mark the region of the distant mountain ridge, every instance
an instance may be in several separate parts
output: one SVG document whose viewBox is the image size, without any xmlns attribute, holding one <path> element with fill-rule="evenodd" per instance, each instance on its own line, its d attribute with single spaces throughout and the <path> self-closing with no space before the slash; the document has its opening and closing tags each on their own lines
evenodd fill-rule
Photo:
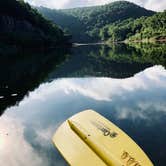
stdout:
<svg viewBox="0 0 166 166">
<path fill-rule="evenodd" d="M 155 12 L 141 7 L 133 3 L 126 1 L 117 1 L 106 5 L 89 7 L 84 7 L 71 9 L 55 10 L 50 9 L 42 7 L 38 7 L 37 9 L 47 18 L 55 22 L 68 32 L 72 34 L 73 38 L 73 41 L 96 41 L 100 40 L 99 33 L 100 33 L 100 29 L 109 24 L 111 24 L 117 21 L 122 21 L 131 18 L 135 19 L 144 16 L 151 16 L 156 13 Z"/>
<path fill-rule="evenodd" d="M 133 3 L 126 1 L 115 1 L 117 2 L 112 2 L 112 3 L 100 6 L 84 7 L 80 8 L 68 9 L 60 10 L 63 12 L 67 14 L 69 14 L 75 17 L 77 17 L 81 20 L 84 20 L 87 25 L 91 24 L 91 26 L 95 26 L 101 27 L 107 24 L 108 23 L 112 23 L 119 20 L 123 20 L 129 18 L 137 18 L 143 16 L 150 16 L 154 14 L 155 12 L 141 7 Z"/>
</svg>

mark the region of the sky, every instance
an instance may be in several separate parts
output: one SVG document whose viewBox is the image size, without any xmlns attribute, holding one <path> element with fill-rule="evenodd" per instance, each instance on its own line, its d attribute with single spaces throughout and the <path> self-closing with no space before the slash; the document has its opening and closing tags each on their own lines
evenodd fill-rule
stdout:
<svg viewBox="0 0 166 166">
<path fill-rule="evenodd" d="M 35 6 L 42 6 L 50 8 L 60 9 L 69 8 L 79 7 L 88 6 L 100 5 L 110 3 L 118 0 L 24 0 Z M 162 11 L 166 9 L 166 0 L 128 0 L 141 6 L 147 8 L 145 9 L 150 9 L 156 11 Z"/>
</svg>

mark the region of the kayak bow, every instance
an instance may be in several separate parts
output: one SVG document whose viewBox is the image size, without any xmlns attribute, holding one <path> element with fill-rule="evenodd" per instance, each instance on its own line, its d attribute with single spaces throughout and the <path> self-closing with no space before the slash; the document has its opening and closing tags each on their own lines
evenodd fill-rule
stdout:
<svg viewBox="0 0 166 166">
<path fill-rule="evenodd" d="M 120 129 L 112 123 L 97 113 L 92 110 L 88 110 L 79 113 L 73 116 L 64 122 L 58 129 L 53 137 L 53 142 L 62 155 L 71 166 L 153 166 L 152 162 L 151 162 L 147 156 L 139 146 L 126 134 Z"/>
</svg>

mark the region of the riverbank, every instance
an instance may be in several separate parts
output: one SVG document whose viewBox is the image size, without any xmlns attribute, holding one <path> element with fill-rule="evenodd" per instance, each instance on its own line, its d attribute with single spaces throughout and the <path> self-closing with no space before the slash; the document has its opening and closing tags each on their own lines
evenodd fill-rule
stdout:
<svg viewBox="0 0 166 166">
<path fill-rule="evenodd" d="M 161 37 L 147 39 L 137 40 L 133 40 L 127 39 L 123 41 L 112 41 L 108 40 L 102 43 L 109 45 L 110 44 L 119 44 L 126 43 L 124 44 L 137 43 L 161 43 L 159 42 L 163 43 L 166 43 L 166 36 Z"/>
<path fill-rule="evenodd" d="M 128 43 L 151 43 L 162 42 L 166 42 L 166 36 L 162 36 L 158 37 L 146 38 L 145 39 L 139 40 L 132 40 L 128 39 L 123 42 Z"/>
</svg>

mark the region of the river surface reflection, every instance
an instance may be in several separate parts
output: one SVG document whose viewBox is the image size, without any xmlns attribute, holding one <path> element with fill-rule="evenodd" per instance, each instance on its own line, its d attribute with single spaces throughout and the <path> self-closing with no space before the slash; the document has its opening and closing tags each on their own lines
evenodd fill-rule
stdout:
<svg viewBox="0 0 166 166">
<path fill-rule="evenodd" d="M 51 138 L 58 126 L 65 120 L 76 113 L 86 109 L 93 109 L 101 114 L 116 124 L 135 140 L 149 156 L 155 165 L 160 166 L 165 166 L 166 160 L 166 149 L 165 147 L 166 133 L 166 71 L 163 66 L 152 66 L 136 74 L 132 77 L 123 79 L 118 79 L 106 77 L 69 78 L 56 79 L 51 82 L 44 83 L 30 93 L 18 104 L 12 107 L 8 108 L 0 119 L 0 165 L 11 166 L 42 166 L 66 166 L 67 164 L 54 147 L 51 142 Z"/>
</svg>

